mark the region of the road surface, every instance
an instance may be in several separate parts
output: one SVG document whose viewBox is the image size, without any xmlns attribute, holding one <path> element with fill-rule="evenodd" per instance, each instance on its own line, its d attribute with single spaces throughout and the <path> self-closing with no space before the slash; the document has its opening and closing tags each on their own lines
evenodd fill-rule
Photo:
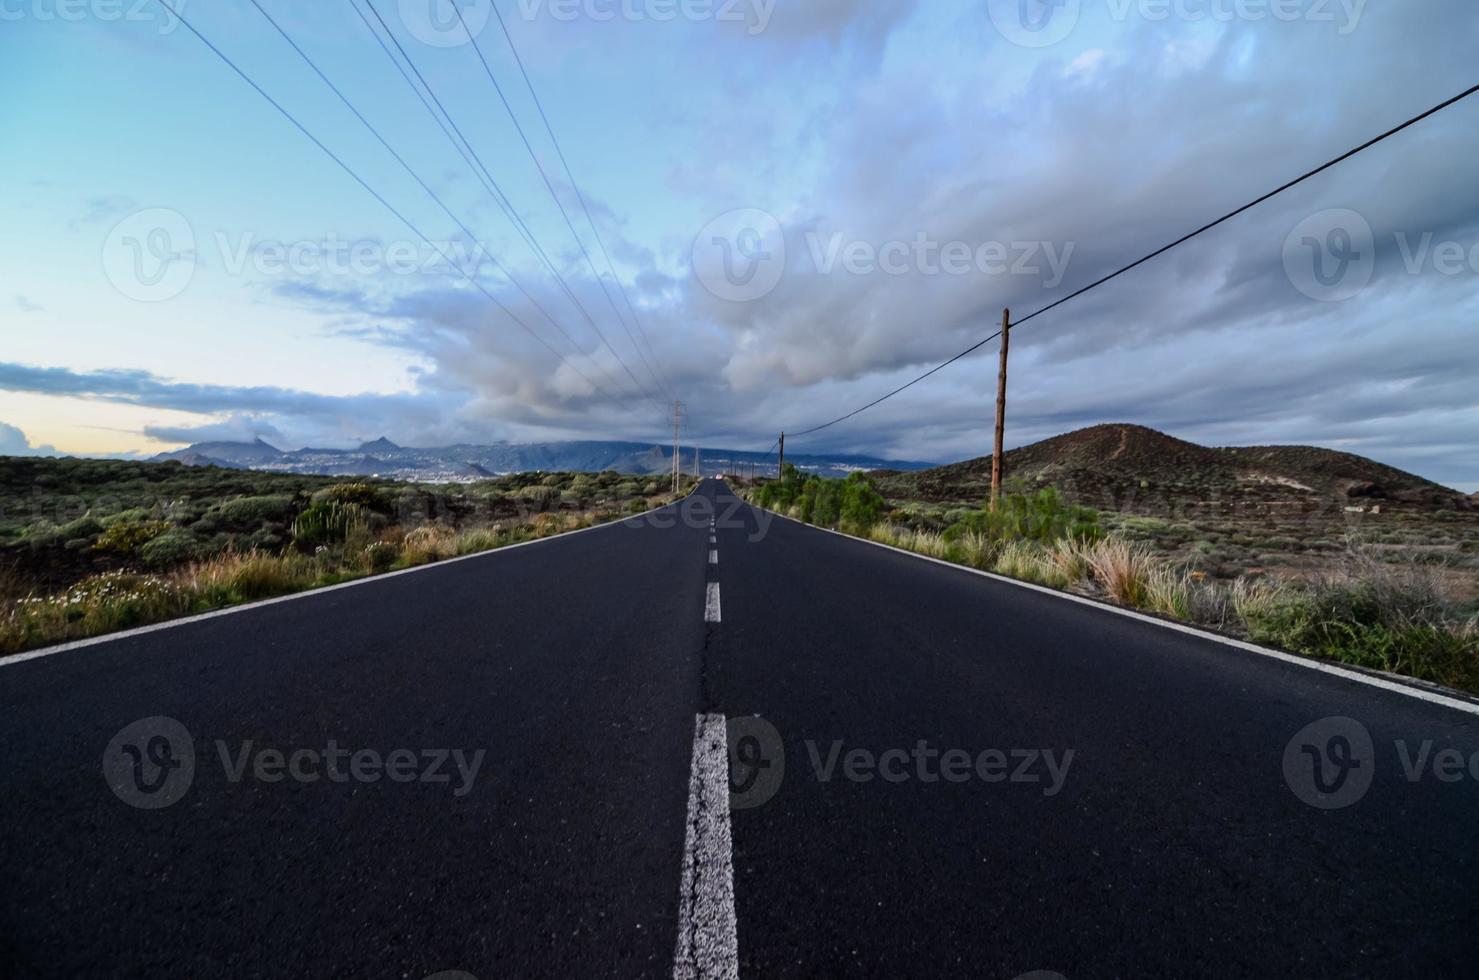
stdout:
<svg viewBox="0 0 1479 980">
<path fill-rule="evenodd" d="M 1135 976 L 1479 976 L 1479 716 L 760 514 L 709 480 L 685 502 L 632 522 L 0 666 L 0 976 L 431 977 L 767 976 L 1002 977 L 1049 971 L 1068 978 Z"/>
</svg>

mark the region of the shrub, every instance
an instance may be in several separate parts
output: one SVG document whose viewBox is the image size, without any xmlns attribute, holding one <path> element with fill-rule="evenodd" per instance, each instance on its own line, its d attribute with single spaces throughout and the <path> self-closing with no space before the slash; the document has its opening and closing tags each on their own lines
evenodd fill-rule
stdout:
<svg viewBox="0 0 1479 980">
<path fill-rule="evenodd" d="M 400 556 L 400 550 L 393 543 L 382 541 L 368 544 L 363 551 L 365 566 L 370 573 L 375 574 L 382 573 L 391 569 Z"/>
<path fill-rule="evenodd" d="M 344 542 L 353 534 L 364 534 L 368 527 L 367 514 L 360 505 L 329 500 L 313 503 L 299 515 L 292 525 L 292 534 L 294 542 L 299 548 L 308 551 L 321 547 Z"/>
<path fill-rule="evenodd" d="M 840 520 L 844 527 L 854 532 L 865 532 L 878 522 L 885 506 L 885 500 L 867 477 L 860 473 L 852 473 L 843 483 L 841 489 Z"/>
<path fill-rule="evenodd" d="M 533 505 L 538 509 L 543 509 L 553 500 L 557 497 L 557 491 L 547 486 L 527 486 L 519 489 L 514 495 L 516 499 Z"/>
<path fill-rule="evenodd" d="M 139 557 L 148 564 L 158 566 L 174 565 L 199 556 L 202 549 L 200 540 L 189 530 L 182 528 L 173 528 L 150 540 L 139 549 Z"/>
<path fill-rule="evenodd" d="M 442 525 L 426 525 L 414 529 L 406 533 L 402 549 L 402 560 L 405 565 L 412 566 L 425 564 L 458 554 L 458 537 L 455 531 Z"/>
<path fill-rule="evenodd" d="M 55 533 L 58 538 L 69 543 L 78 539 L 91 539 L 101 534 L 104 530 L 103 524 L 89 513 L 80 518 L 62 525 L 57 528 Z"/>
<path fill-rule="evenodd" d="M 137 523 L 131 522 L 120 522 L 109 525 L 94 545 L 97 550 L 129 555 L 135 554 L 142 546 L 170 530 L 173 526 L 167 521 L 150 520 Z"/>
<path fill-rule="evenodd" d="M 273 495 L 269 496 L 240 497 L 217 504 L 206 511 L 205 518 L 233 528 L 252 530 L 266 522 L 287 522 L 293 515 L 295 505 L 292 496 Z"/>
<path fill-rule="evenodd" d="M 388 491 L 369 483 L 355 482 L 336 484 L 322 489 L 312 494 L 311 503 L 335 503 L 356 505 L 369 511 L 388 513 L 392 508 L 392 501 Z"/>
</svg>

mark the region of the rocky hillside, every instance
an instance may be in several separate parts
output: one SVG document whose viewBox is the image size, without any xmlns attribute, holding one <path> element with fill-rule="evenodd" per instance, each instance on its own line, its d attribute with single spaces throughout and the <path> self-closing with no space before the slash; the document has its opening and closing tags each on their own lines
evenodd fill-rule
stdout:
<svg viewBox="0 0 1479 980">
<path fill-rule="evenodd" d="M 1053 486 L 1076 502 L 1104 510 L 1156 515 L 1184 511 L 1189 505 L 1233 509 L 1252 514 L 1309 511 L 1332 505 L 1432 510 L 1474 510 L 1477 506 L 1471 497 L 1364 457 L 1315 447 L 1293 446 L 1206 448 L 1142 426 L 1112 423 L 1083 429 L 1009 451 L 1004 456 L 1006 480 L 1017 487 Z M 884 471 L 877 475 L 881 490 L 891 498 L 977 504 L 990 492 L 990 456 L 912 473 Z"/>
</svg>

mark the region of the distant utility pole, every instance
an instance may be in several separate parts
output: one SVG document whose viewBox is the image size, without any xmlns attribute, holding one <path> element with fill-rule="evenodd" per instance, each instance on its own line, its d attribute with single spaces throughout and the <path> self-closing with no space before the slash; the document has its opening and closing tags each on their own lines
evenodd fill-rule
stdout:
<svg viewBox="0 0 1479 980">
<path fill-rule="evenodd" d="M 781 432 L 779 440 L 779 451 L 777 477 L 778 479 L 782 477 L 784 464 L 785 438 L 784 432 Z"/>
<path fill-rule="evenodd" d="M 674 450 L 672 468 L 672 493 L 678 493 L 680 486 L 680 444 L 681 414 L 682 410 L 680 401 L 674 400 Z"/>
<path fill-rule="evenodd" d="M 993 511 L 997 509 L 1003 472 L 1003 448 L 1006 401 L 1010 319 L 1010 309 L 1004 309 L 1002 321 L 999 370 L 996 405 L 996 415 L 992 464 L 991 507 Z"/>
</svg>

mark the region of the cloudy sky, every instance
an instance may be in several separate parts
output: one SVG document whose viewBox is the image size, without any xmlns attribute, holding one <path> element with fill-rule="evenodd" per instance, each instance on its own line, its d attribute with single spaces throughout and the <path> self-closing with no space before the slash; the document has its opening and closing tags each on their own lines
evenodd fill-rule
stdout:
<svg viewBox="0 0 1479 980">
<path fill-rule="evenodd" d="M 567 438 L 670 439 L 672 396 L 688 404 L 690 439 L 752 450 L 860 406 L 993 332 L 1006 306 L 1020 317 L 1474 84 L 1479 25 L 1470 0 L 775 0 L 499 0 L 507 38 L 487 0 L 461 0 L 473 46 L 445 0 L 186 1 L 176 9 L 355 174 L 346 171 L 154 0 L 19 1 L 0 6 L 0 221 L 0 452 L 153 453 L 204 438 L 261 436 L 281 446 L 348 445 L 383 434 L 406 445 Z M 1470 491 L 1479 489 L 1479 97 L 1475 97 L 1167 255 L 1013 331 L 1010 445 L 1098 422 L 1137 421 L 1204 444 L 1310 443 L 1358 452 Z M 989 452 L 997 348 L 992 344 L 865 414 L 787 446 L 933 461 Z M 511 36 L 576 181 L 569 179 L 511 52 Z M 372 125 L 404 166 L 305 63 L 294 42 Z"/>
</svg>

